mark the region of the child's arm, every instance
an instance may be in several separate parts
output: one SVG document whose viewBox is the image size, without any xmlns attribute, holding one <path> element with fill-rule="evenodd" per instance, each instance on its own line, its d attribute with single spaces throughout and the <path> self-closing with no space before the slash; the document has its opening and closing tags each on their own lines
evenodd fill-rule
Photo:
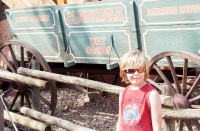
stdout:
<svg viewBox="0 0 200 131">
<path fill-rule="evenodd" d="M 121 101 L 122 95 L 121 97 L 122 93 L 123 92 L 120 92 L 119 97 L 119 110 L 118 119 L 116 127 L 116 131 L 120 131 L 120 127 L 121 113 Z"/>
<path fill-rule="evenodd" d="M 156 90 L 152 90 L 154 91 L 151 91 L 149 98 L 151 109 L 151 115 L 152 123 L 153 131 L 162 131 L 162 109 L 160 97 L 157 91 Z"/>
</svg>

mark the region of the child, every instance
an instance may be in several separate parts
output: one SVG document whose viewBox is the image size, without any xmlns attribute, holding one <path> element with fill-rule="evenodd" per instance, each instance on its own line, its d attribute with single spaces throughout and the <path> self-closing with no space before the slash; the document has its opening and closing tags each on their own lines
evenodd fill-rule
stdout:
<svg viewBox="0 0 200 131">
<path fill-rule="evenodd" d="M 120 77 L 129 85 L 120 93 L 119 98 L 119 116 L 117 126 L 117 131 L 161 131 L 162 129 L 162 122 L 161 101 L 159 95 L 156 89 L 146 82 L 146 80 L 149 74 L 148 62 L 146 58 L 142 53 L 138 51 L 134 52 L 133 51 L 125 54 L 122 58 L 120 62 Z"/>
</svg>

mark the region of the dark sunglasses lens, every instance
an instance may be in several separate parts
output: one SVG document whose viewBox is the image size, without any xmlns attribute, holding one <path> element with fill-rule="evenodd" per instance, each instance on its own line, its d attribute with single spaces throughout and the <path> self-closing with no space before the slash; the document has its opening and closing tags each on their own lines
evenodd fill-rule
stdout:
<svg viewBox="0 0 200 131">
<path fill-rule="evenodd" d="M 126 73 L 135 73 L 136 69 L 128 69 L 127 68 Z"/>
<path fill-rule="evenodd" d="M 144 71 L 144 69 L 140 68 L 142 69 L 138 68 L 140 69 L 128 69 L 123 71 L 130 74 L 136 73 L 135 72 L 137 71 L 139 73 L 143 73 Z"/>
</svg>

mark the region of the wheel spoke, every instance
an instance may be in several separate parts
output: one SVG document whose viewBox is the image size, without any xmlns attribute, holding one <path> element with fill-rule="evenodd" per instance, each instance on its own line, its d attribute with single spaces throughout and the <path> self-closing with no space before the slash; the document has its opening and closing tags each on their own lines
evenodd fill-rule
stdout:
<svg viewBox="0 0 200 131">
<path fill-rule="evenodd" d="M 24 106 L 24 93 L 22 91 L 21 96 L 21 103 L 20 101 L 21 105 L 20 103 L 21 107 Z"/>
<path fill-rule="evenodd" d="M 183 75 L 182 86 L 182 90 L 181 94 L 184 95 L 186 94 L 186 88 L 187 78 L 188 64 L 188 59 L 184 59 L 183 71 Z"/>
<path fill-rule="evenodd" d="M 9 105 L 5 99 L 4 97 L 3 100 L 5 104 L 5 105 L 9 111 Z"/>
<path fill-rule="evenodd" d="M 4 92 L 4 97 L 6 97 L 12 95 L 13 90 L 10 88 L 9 88 L 5 91 Z"/>
<path fill-rule="evenodd" d="M 194 109 L 200 109 L 200 85 L 199 87 L 200 79 L 200 73 L 199 75 L 195 75 L 195 78 L 194 76 L 195 72 L 197 74 L 196 69 L 199 69 L 200 65 L 200 57 L 197 55 L 189 52 L 183 51 L 168 51 L 161 53 L 153 57 L 149 62 L 150 75 L 154 75 L 153 76 L 149 78 L 153 80 L 158 75 L 159 80 L 161 76 L 162 81 L 153 81 L 161 84 L 164 84 L 160 82 L 164 82 L 169 88 L 172 87 L 176 89 L 176 90 L 175 94 L 172 94 L 174 99 L 174 104 L 175 108 L 180 108 L 185 109 L 189 108 Z M 183 127 L 187 126 L 188 130 L 191 131 L 193 130 L 192 127 L 194 124 L 200 131 L 200 123 L 196 120 L 189 120 L 185 118 L 185 119 L 179 121 L 176 119 L 178 122 L 176 125 L 176 131 L 182 131 Z M 167 66 L 166 61 L 168 62 L 170 69 L 168 68 L 163 69 L 158 67 Z M 167 79 L 171 77 L 169 73 L 170 71 L 173 78 L 173 82 L 172 84 L 170 80 Z M 188 79 L 192 79 L 189 82 L 188 84 Z M 159 66 L 155 64 L 159 63 Z M 154 84 L 151 83 L 153 86 Z M 190 75 L 192 76 L 187 76 Z"/>
<path fill-rule="evenodd" d="M 14 68 L 9 61 L 2 52 L 3 51 L 0 51 L 0 55 L 5 63 L 12 71 L 13 72 L 17 73 L 16 72 L 16 68 L 15 70 Z"/>
<path fill-rule="evenodd" d="M 28 95 L 25 91 L 24 93 L 26 101 L 28 107 L 31 108 L 31 103 Z"/>
<path fill-rule="evenodd" d="M 188 99 L 188 102 L 191 103 L 199 99 L 200 99 L 200 95 L 197 96 L 191 99 Z"/>
<path fill-rule="evenodd" d="M 29 63 L 27 67 L 28 68 L 29 68 L 30 70 L 32 61 L 34 58 L 34 56 L 32 56 Z"/>
<path fill-rule="evenodd" d="M 199 75 L 192 86 L 190 90 L 187 92 L 186 97 L 190 96 L 193 91 L 195 90 L 198 85 L 200 81 L 200 75 Z"/>
<path fill-rule="evenodd" d="M 193 131 L 191 123 L 191 121 L 187 120 L 185 120 L 187 127 L 189 131 Z"/>
<path fill-rule="evenodd" d="M 4 65 L 6 66 L 6 69 L 3 68 L 3 66 L 0 66 L 0 70 L 4 70 L 14 72 L 12 73 L 17 73 L 17 68 L 21 66 L 23 67 L 27 67 L 31 68 L 31 63 L 32 59 L 36 59 L 39 63 L 42 71 L 52 72 L 51 69 L 48 64 L 44 58 L 41 54 L 41 53 L 36 50 L 33 46 L 25 42 L 13 40 L 10 40 L 0 44 L 0 56 Z M 6 102 L 7 101 L 8 107 L 13 110 L 13 106 L 15 108 L 16 103 L 20 105 L 18 106 L 23 106 L 25 103 L 30 109 L 32 106 L 32 102 L 29 96 L 31 96 L 30 91 L 29 93 L 26 87 L 27 86 L 29 86 L 22 83 L 15 82 L 17 83 L 14 83 L 18 86 L 14 87 L 11 87 L 14 89 L 8 91 L 3 94 L 5 94 L 4 97 L 9 96 L 7 97 L 12 97 L 13 101 L 8 101 L 9 100 L 5 98 Z M 43 99 L 43 102 L 47 104 L 49 107 L 48 112 L 46 112 L 47 110 L 44 111 L 47 113 L 49 113 L 51 116 L 54 112 L 56 107 L 57 99 L 57 92 L 55 82 L 52 82 L 51 86 L 46 90 L 49 90 L 50 92 L 50 96 L 51 94 L 49 101 L 48 101 L 45 99 Z M 10 54 L 4 54 L 3 51 L 5 48 L 9 48 L 9 50 Z M 2 81 L 2 83 L 7 82 L 12 83 L 12 81 Z M 17 46 L 17 50 L 16 51 L 14 47 Z M 19 94 L 21 96 L 19 100 L 18 98 Z M 10 62 L 10 57 L 12 57 L 11 60 L 13 62 Z M 19 56 L 15 55 L 17 54 L 21 55 Z M 5 86 L 4 88 L 7 90 L 7 89 Z M 17 58 L 20 57 L 20 59 Z M 40 94 L 41 96 L 41 91 Z M 16 92 L 17 90 L 17 94 Z"/>
<path fill-rule="evenodd" d="M 13 100 L 11 106 L 10 104 L 9 110 L 13 110 L 12 109 L 19 95 L 19 92 L 17 92 Z"/>
<path fill-rule="evenodd" d="M 178 122 L 176 126 L 176 131 L 182 131 L 183 127 L 183 120 L 178 120 Z"/>
<path fill-rule="evenodd" d="M 200 109 L 200 105 L 192 105 L 190 106 L 194 109 Z"/>
<path fill-rule="evenodd" d="M 50 103 L 43 97 L 40 95 L 40 97 L 41 101 L 50 107 Z"/>
<path fill-rule="evenodd" d="M 13 49 L 11 45 L 8 46 L 13 60 L 16 70 L 17 69 L 19 68 L 18 62 L 14 53 Z"/>
<path fill-rule="evenodd" d="M 170 82 L 165 75 L 161 70 L 155 63 L 153 66 L 161 77 L 164 81 L 170 88 L 174 88 Z"/>
<path fill-rule="evenodd" d="M 157 82 L 155 81 L 157 81 L 159 76 L 157 75 L 156 75 L 153 81 Z"/>
<path fill-rule="evenodd" d="M 198 121 L 199 120 L 191 120 L 193 124 L 197 127 L 198 130 L 200 130 L 200 125 Z"/>
<path fill-rule="evenodd" d="M 182 131 L 183 129 L 183 120 L 180 120 L 180 122 L 179 131 Z"/>
<path fill-rule="evenodd" d="M 156 88 L 160 90 L 161 92 L 162 90 L 162 89 L 159 84 L 158 84 L 152 80 L 151 79 L 147 79 L 147 83 L 148 82 Z"/>
<path fill-rule="evenodd" d="M 171 72 L 175 85 L 175 87 L 178 93 L 181 93 L 180 83 L 179 82 L 176 74 L 175 69 L 174 67 L 170 56 L 168 56 L 166 57 L 170 68 Z"/>
<path fill-rule="evenodd" d="M 21 67 L 25 67 L 24 58 L 24 48 L 22 47 L 20 47 L 21 57 Z"/>
</svg>

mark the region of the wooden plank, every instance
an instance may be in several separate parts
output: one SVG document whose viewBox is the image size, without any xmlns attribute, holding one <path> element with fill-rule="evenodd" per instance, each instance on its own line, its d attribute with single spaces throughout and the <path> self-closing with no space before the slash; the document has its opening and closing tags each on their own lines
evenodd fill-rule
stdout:
<svg viewBox="0 0 200 131">
<path fill-rule="evenodd" d="M 34 7 L 39 6 L 39 4 L 33 0 L 34 1 L 24 0 L 20 0 L 23 2 L 29 7 Z"/>
<path fill-rule="evenodd" d="M 30 109 L 26 107 L 21 107 L 20 110 L 20 112 L 25 114 L 36 119 L 46 123 L 53 126 L 63 127 L 61 128 L 66 129 L 70 131 L 95 131 L 95 130 L 84 127 L 73 123 L 69 121 L 54 117 L 55 116 L 51 116 L 37 111 Z"/>
<path fill-rule="evenodd" d="M 37 96 L 40 96 L 40 89 L 36 87 L 32 86 L 31 89 L 31 95 L 32 93 L 31 97 L 32 103 L 32 108 L 37 111 L 40 111 L 40 97 Z M 40 62 L 39 64 L 38 60 L 33 59 L 31 62 L 32 64 L 32 69 L 39 70 L 40 70 Z"/>
<path fill-rule="evenodd" d="M 1 0 L 10 8 L 27 8 L 28 7 L 25 3 L 20 0 Z"/>
<path fill-rule="evenodd" d="M 38 78 L 42 78 L 56 81 L 58 82 L 72 84 L 85 87 L 91 88 L 99 90 L 116 94 L 119 94 L 123 89 L 123 87 L 100 82 L 86 79 L 77 77 L 62 75 L 48 72 L 36 70 L 26 69 L 28 68 L 19 67 L 17 71 L 20 74 L 29 76 L 33 76 Z M 162 105 L 171 106 L 173 105 L 173 98 L 172 96 L 160 95 Z M 169 88 L 167 87 L 166 87 L 167 89 Z"/>
<path fill-rule="evenodd" d="M 39 5 L 39 6 L 43 6 L 56 5 L 52 0 L 32 0 L 33 1 Z M 28 0 L 30 1 L 32 1 L 30 0 Z"/>
<path fill-rule="evenodd" d="M 9 115 L 8 115 L 8 114 L 4 109 L 4 117 L 5 119 L 10 121 L 10 117 L 8 116 L 10 115 L 12 119 L 12 121 L 21 125 L 23 125 L 37 131 L 51 131 L 51 126 L 48 125 L 39 121 L 34 120 L 30 118 L 17 114 L 9 111 Z"/>
<path fill-rule="evenodd" d="M 172 96 L 160 95 L 161 103 L 165 105 L 166 106 L 173 106 L 174 105 L 173 101 L 173 97 Z"/>
<path fill-rule="evenodd" d="M 86 2 L 90 2 L 90 0 L 67 0 L 67 4 L 78 4 Z"/>
<path fill-rule="evenodd" d="M 164 119 L 163 117 L 162 122 L 162 127 L 164 131 L 175 131 L 175 120 L 173 119 Z M 174 90 L 171 88 L 167 86 L 162 86 L 161 94 L 167 96 L 172 97 L 174 94 Z M 174 104 L 172 99 L 171 103 L 172 101 L 172 105 L 171 106 L 167 106 L 162 104 L 162 113 L 164 108 L 165 109 L 167 110 L 168 108 L 168 110 L 173 109 L 173 104 Z"/>
<path fill-rule="evenodd" d="M 0 78 L 1 78 L 13 81 L 22 83 L 33 86 L 38 87 L 41 89 L 45 89 L 50 86 L 48 85 L 51 84 L 47 81 L 42 80 L 33 78 L 26 76 L 21 75 L 14 73 L 13 73 L 6 71 L 2 71 L 1 69 L 0 74 Z"/>
<path fill-rule="evenodd" d="M 42 6 L 57 5 L 51 0 L 1 0 L 10 8 L 24 8 L 33 7 Z"/>
<path fill-rule="evenodd" d="M 200 109 L 172 109 L 174 110 L 166 109 L 162 109 L 162 118 L 165 119 L 185 119 L 183 120 L 190 119 L 194 119 L 199 120 L 200 118 Z"/>
</svg>

